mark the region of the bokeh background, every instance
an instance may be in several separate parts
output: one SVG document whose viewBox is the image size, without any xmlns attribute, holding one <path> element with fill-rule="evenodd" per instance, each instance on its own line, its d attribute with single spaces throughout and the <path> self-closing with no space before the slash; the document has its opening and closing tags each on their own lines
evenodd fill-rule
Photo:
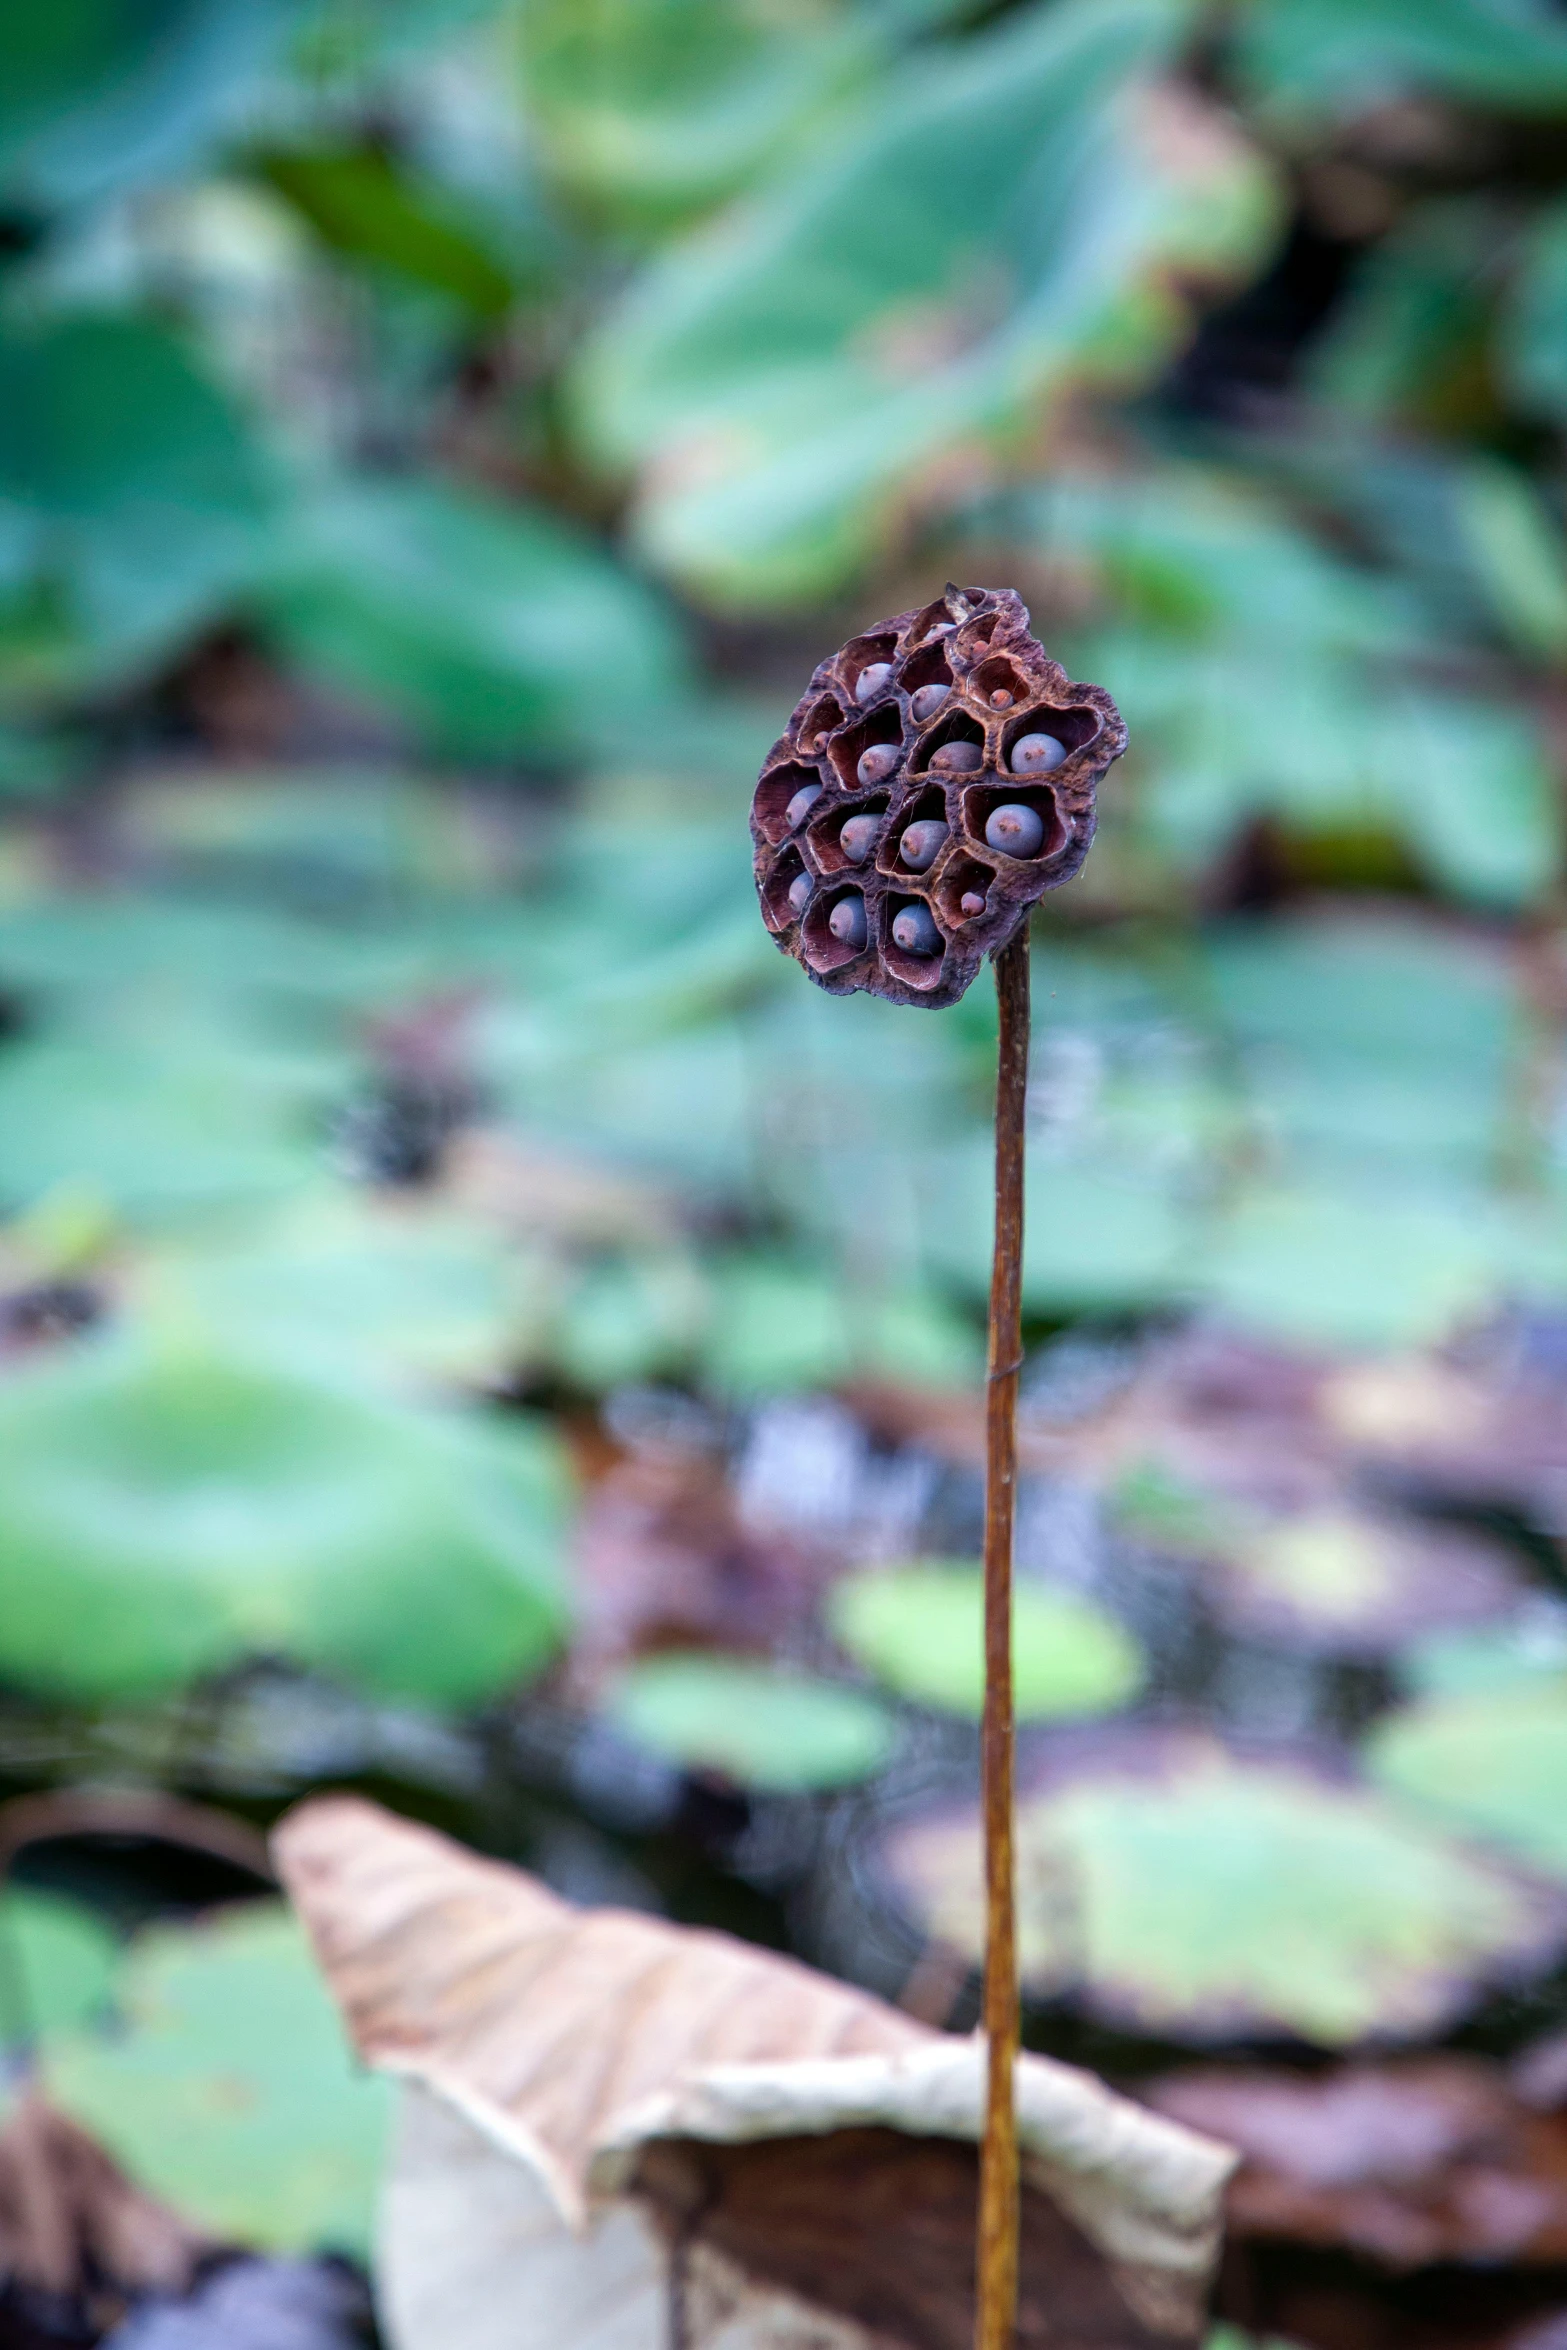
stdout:
<svg viewBox="0 0 1567 2350">
<path fill-rule="evenodd" d="M 1027 2032 L 1253 2147 L 1220 2302 L 1228 2321 L 1337 2350 L 1561 2342 L 1567 2304 L 1567 1358 L 1567 701 L 1567 14 L 1535 0 L 10 0 L 0 47 L 0 1769 L 8 1797 L 0 2033 L 146 2182 L 246 2244 L 362 2247 L 381 2107 L 348 2069 L 290 1926 L 263 1902 L 260 1828 L 312 1786 L 353 1783 L 568 1892 L 729 1926 L 966 2030 L 976 2014 L 979 1443 L 994 1017 L 987 981 L 940 1016 L 817 994 L 756 918 L 745 816 L 755 767 L 823 653 L 951 580 L 1017 585 L 1068 673 L 1108 684 L 1132 728 L 1085 875 L 1035 918 L 1019 1624 Z"/>
</svg>

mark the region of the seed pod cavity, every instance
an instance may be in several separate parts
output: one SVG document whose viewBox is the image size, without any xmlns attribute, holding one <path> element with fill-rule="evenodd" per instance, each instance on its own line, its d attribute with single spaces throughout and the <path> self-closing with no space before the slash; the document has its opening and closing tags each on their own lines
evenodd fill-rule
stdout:
<svg viewBox="0 0 1567 2350">
<path fill-rule="evenodd" d="M 1003 803 L 992 811 L 985 824 L 984 837 L 990 847 L 1015 859 L 1028 859 L 1037 855 L 1045 839 L 1044 819 L 1035 809 L 1022 803 Z"/>
<path fill-rule="evenodd" d="M 1013 745 L 1009 761 L 1009 771 L 1015 775 L 1032 776 L 1050 773 L 1063 764 L 1067 755 L 1066 746 L 1056 737 L 1043 731 L 1025 734 Z"/>
<path fill-rule="evenodd" d="M 932 818 L 914 822 L 903 832 L 899 845 L 901 861 L 910 871 L 923 873 L 931 868 L 950 834 L 949 826 L 944 820 Z"/>
<path fill-rule="evenodd" d="M 895 945 L 906 953 L 921 957 L 933 956 L 941 950 L 940 933 L 930 909 L 921 901 L 914 901 L 899 907 L 891 922 L 891 936 Z"/>
<path fill-rule="evenodd" d="M 867 935 L 867 917 L 864 897 L 856 893 L 849 893 L 837 900 L 828 916 L 828 927 L 832 935 L 840 944 L 858 951 L 865 946 Z"/>
<path fill-rule="evenodd" d="M 979 771 L 983 764 L 983 749 L 981 744 L 969 740 L 959 739 L 940 744 L 931 755 L 929 765 L 932 770 L 947 773 L 967 773 Z"/>
</svg>

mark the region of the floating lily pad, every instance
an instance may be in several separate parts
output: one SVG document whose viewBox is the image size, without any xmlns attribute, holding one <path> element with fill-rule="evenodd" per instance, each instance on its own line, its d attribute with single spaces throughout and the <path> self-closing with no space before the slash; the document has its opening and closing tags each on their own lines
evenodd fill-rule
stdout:
<svg viewBox="0 0 1567 2350">
<path fill-rule="evenodd" d="M 1371 2036 L 1416 2036 L 1440 2029 L 1472 2004 L 1484 1983 L 1544 1964 L 1567 1937 L 1567 1909 L 1558 1898 L 1463 1849 L 1371 1790 L 1332 1780 L 1303 1764 L 1235 1756 L 1204 1736 L 1153 1734 L 1107 1744 L 1019 1802 L 1018 1819 L 1020 1938 L 1024 1978 L 1037 1994 L 1073 1994 L 1114 2024 L 1193 2041 L 1281 2031 L 1326 2046 L 1346 2045 Z M 887 1840 L 891 1878 L 929 1932 L 977 1961 L 984 1921 L 979 1818 L 971 1816 L 912 1821 Z"/>
<path fill-rule="evenodd" d="M 1219 1488 L 1190 1483 L 1157 1467 L 1143 1467 L 1124 1480 L 1116 1499 L 1121 1523 L 1165 1550 L 1195 1560 L 1217 1614 L 1234 1630 L 1299 1647 L 1348 1654 L 1378 1654 L 1397 1649 L 1418 1632 L 1494 1619 L 1517 1605 L 1520 1581 L 1500 1546 L 1419 1520 L 1363 1510 L 1328 1493 L 1299 1509 L 1268 1508 Z"/>
<path fill-rule="evenodd" d="M 121 1979 L 126 2028 L 114 2037 L 64 2033 L 45 2045 L 47 2092 L 61 2108 L 99 2137 L 138 2182 L 222 2239 L 284 2252 L 323 2246 L 365 2252 L 391 2096 L 390 2086 L 353 2064 L 333 2007 L 292 1917 L 270 1902 L 197 1927 L 153 1929 L 132 1948 Z"/>
<path fill-rule="evenodd" d="M 534 1671 L 554 1646 L 563 1620 L 557 1575 L 565 1504 L 564 1470 L 552 1436 L 522 1419 L 492 1424 L 359 1392 L 343 1382 L 227 1359 L 196 1345 L 93 1343 L 0 1389 L 0 1670 L 28 1686 L 91 1699 L 151 1695 L 254 1656 L 286 1657 L 370 1692 L 448 1704 L 472 1701 Z"/>
<path fill-rule="evenodd" d="M 1533 1688 L 1517 1687 L 1479 1694 L 1435 1699 L 1389 1715 L 1368 1742 L 1368 1764 L 1380 1783 L 1416 1801 L 1448 1825 L 1499 1846 L 1552 1875 L 1567 1877 L 1567 1676 L 1559 1676 Z"/>
<path fill-rule="evenodd" d="M 741 1785 L 771 1792 L 794 1792 L 845 1785 L 869 1776 L 888 1758 L 895 1740 L 895 1727 L 885 1708 L 864 1692 L 842 1684 L 730 1656 L 695 1652 L 651 1656 L 633 1667 L 619 1684 L 611 1704 L 615 1720 L 634 1738 L 684 1766 L 716 1771 Z"/>
<path fill-rule="evenodd" d="M 839 1581 L 831 1596 L 828 1615 L 834 1634 L 849 1653 L 891 1691 L 934 1709 L 979 1718 L 984 1701 L 983 1582 L 980 1570 L 960 1565 L 924 1564 L 904 1568 L 867 1570 Z M 1121 1625 L 1090 1603 L 1065 1592 L 1023 1582 L 1014 1589 L 1013 1642 L 1015 1704 L 1019 1719 L 1038 1720 L 1088 1716 L 1112 1711 L 1135 1694 L 1144 1677 L 1144 1659 Z"/>
<path fill-rule="evenodd" d="M 81 2023 L 106 2008 L 119 1959 L 119 1940 L 95 1913 L 74 1901 L 49 1893 L 13 1887 L 0 1896 L 0 2044 L 15 2046 L 29 2042 L 40 2033 Z"/>
</svg>

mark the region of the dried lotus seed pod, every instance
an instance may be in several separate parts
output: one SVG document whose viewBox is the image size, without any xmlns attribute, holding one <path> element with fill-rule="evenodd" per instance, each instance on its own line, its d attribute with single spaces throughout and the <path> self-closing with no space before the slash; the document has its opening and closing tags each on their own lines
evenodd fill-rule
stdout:
<svg viewBox="0 0 1567 2350">
<path fill-rule="evenodd" d="M 1015 859 L 1025 859 L 1036 855 L 1044 840 L 1044 823 L 1037 811 L 1025 805 L 1009 803 L 996 807 L 985 824 L 985 839 L 990 846 Z"/>
<path fill-rule="evenodd" d="M 984 960 L 1014 939 L 1039 896 L 1076 875 L 1093 835 L 1097 784 L 1127 742 L 1120 716 L 1102 687 L 1072 683 L 1031 635 L 1027 610 L 1011 589 L 949 588 L 934 603 L 878 624 L 818 665 L 781 740 L 763 765 L 751 813 L 756 872 L 775 943 L 827 992 L 871 991 L 897 1003 L 938 1008 L 958 1001 Z M 849 796 L 872 787 L 883 804 L 869 811 Z M 914 872 L 928 897 L 908 894 Z M 778 923 L 785 900 L 795 919 Z M 930 745 L 929 728 L 948 738 Z"/>
</svg>

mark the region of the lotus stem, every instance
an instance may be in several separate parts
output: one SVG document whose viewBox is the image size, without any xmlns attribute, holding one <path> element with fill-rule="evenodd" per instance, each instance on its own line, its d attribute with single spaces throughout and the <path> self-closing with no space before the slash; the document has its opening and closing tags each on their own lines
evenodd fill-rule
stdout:
<svg viewBox="0 0 1567 2350">
<path fill-rule="evenodd" d="M 985 1544 L 985 1685 L 982 1748 L 987 1923 L 982 2022 L 988 2049 L 986 2120 L 982 2150 L 977 2275 L 976 2350 L 1009 2350 L 1015 2331 L 1018 2276 L 1019 2180 L 1014 2075 L 1020 2032 L 1015 1910 L 1014 1817 L 1014 1711 L 1012 1661 L 1012 1580 L 1016 1474 L 1016 1404 L 1022 1356 L 1021 1317 L 1026 1096 L 1030 1037 L 1029 943 L 1026 923 L 994 959 L 999 1014 L 994 1247 L 989 1313 Z"/>
</svg>

